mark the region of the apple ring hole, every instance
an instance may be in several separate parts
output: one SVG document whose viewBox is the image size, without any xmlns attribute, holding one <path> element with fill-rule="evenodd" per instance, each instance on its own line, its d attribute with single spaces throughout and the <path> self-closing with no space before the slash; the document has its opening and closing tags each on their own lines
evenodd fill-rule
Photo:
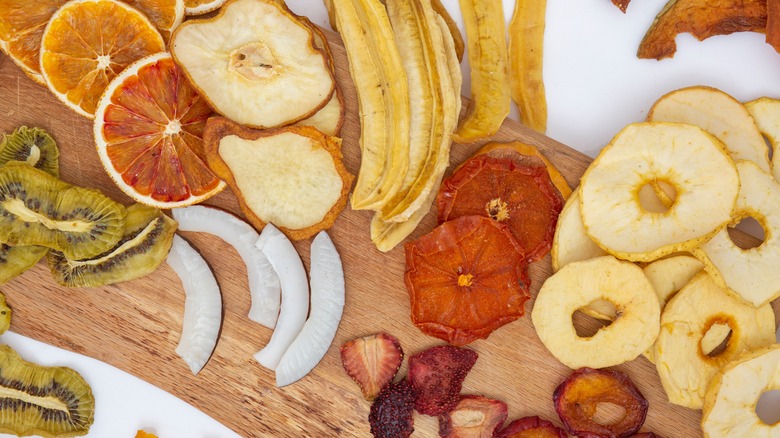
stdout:
<svg viewBox="0 0 780 438">
<path fill-rule="evenodd" d="M 594 413 L 591 420 L 603 426 L 609 426 L 617 424 L 625 418 L 627 414 L 625 407 L 609 402 L 598 402 Z"/>
<path fill-rule="evenodd" d="M 589 338 L 597 334 L 602 329 L 610 326 L 613 321 L 606 319 L 596 318 L 585 313 L 581 310 L 577 310 L 572 315 L 572 324 L 579 338 Z"/>
<path fill-rule="evenodd" d="M 637 195 L 639 202 L 641 208 L 647 212 L 660 214 L 665 213 L 673 206 L 677 196 L 677 191 L 674 186 L 664 180 L 657 179 L 646 183 L 640 187 Z"/>
<path fill-rule="evenodd" d="M 765 240 L 766 232 L 763 222 L 760 218 L 756 218 L 751 216 L 747 216 L 739 220 L 735 226 L 729 226 L 727 229 L 729 237 L 736 246 L 743 250 L 749 250 L 761 246 Z M 734 232 L 738 230 L 743 233 Z M 748 236 L 743 235 L 742 233 L 748 234 Z"/>
<path fill-rule="evenodd" d="M 780 423 L 780 390 L 775 389 L 773 390 L 768 390 L 762 393 L 756 404 L 755 411 L 760 420 L 765 424 L 770 426 L 774 426 Z"/>
<path fill-rule="evenodd" d="M 700 344 L 701 353 L 707 357 L 714 358 L 723 353 L 727 348 L 733 332 L 733 331 L 727 322 L 714 322 L 709 328 L 701 339 Z"/>
</svg>

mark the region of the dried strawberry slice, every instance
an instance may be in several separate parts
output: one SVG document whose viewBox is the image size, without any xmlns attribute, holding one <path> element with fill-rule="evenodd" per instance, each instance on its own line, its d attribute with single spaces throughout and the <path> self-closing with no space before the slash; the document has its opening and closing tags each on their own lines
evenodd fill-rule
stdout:
<svg viewBox="0 0 780 438">
<path fill-rule="evenodd" d="M 465 345 L 477 339 L 487 338 L 494 330 L 524 315 L 524 303 L 530 298 L 528 273 L 522 250 L 506 227 L 488 218 L 480 216 L 464 216 L 441 225 L 428 234 L 406 245 L 406 270 L 405 281 L 410 297 L 412 322 L 426 334 L 437 337 L 457 346 Z"/>
<path fill-rule="evenodd" d="M 559 214 L 563 206 L 563 199 L 553 184 L 544 165 L 527 166 L 509 158 L 496 158 L 483 154 L 468 160 L 448 178 L 443 181 L 436 200 L 439 224 L 466 215 L 479 215 L 488 217 L 507 225 L 520 245 L 525 251 L 527 262 L 531 263 L 544 257 L 551 247 Z"/>
<path fill-rule="evenodd" d="M 408 379 L 418 396 L 415 405 L 415 409 L 422 414 L 436 416 L 443 414 L 453 409 L 460 400 L 460 394 L 463 381 L 477 360 L 478 355 L 474 350 L 448 345 L 443 345 L 430 348 L 414 355 L 409 358 Z"/>
<path fill-rule="evenodd" d="M 410 436 L 414 430 L 413 423 L 413 414 L 416 396 L 414 390 L 405 378 L 397 383 L 391 383 L 384 388 L 371 406 L 369 417 L 371 434 L 378 438 L 401 438 Z"/>
<path fill-rule="evenodd" d="M 498 438 L 567 438 L 566 432 L 552 423 L 537 416 L 533 416 L 515 420 L 495 435 Z"/>
<path fill-rule="evenodd" d="M 374 400 L 382 389 L 393 379 L 401 365 L 403 358 L 403 352 L 399 340 L 393 336 L 386 333 L 379 333 L 375 335 L 354 339 L 344 344 L 341 348 L 342 364 L 348 375 L 359 385 L 364 396 L 368 400 Z"/>
<path fill-rule="evenodd" d="M 450 438 L 492 438 L 495 432 L 507 418 L 508 410 L 507 405 L 501 401 L 474 395 L 467 395 L 462 397 L 453 410 L 439 417 L 439 433 L 441 437 Z"/>
<path fill-rule="evenodd" d="M 588 368 L 580 368 L 574 372 L 555 389 L 553 399 L 556 411 L 570 434 L 580 437 L 596 438 L 601 437 L 629 437 L 640 429 L 645 420 L 649 404 L 627 375 L 613 370 L 599 370 Z M 609 424 L 601 424 L 593 419 L 599 403 L 609 403 L 622 407 L 626 414 L 616 422 Z"/>
</svg>

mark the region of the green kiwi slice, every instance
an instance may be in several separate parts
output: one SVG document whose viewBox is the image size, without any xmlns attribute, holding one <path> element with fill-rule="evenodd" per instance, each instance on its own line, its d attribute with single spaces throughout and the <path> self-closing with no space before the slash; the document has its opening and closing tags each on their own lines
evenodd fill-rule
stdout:
<svg viewBox="0 0 780 438">
<path fill-rule="evenodd" d="M 5 296 L 1 291 L 0 293 L 0 334 L 5 333 L 10 327 L 12 312 L 6 301 Z"/>
<path fill-rule="evenodd" d="M 40 170 L 23 163 L 12 161 L 0 168 L 0 242 L 11 246 L 38 245 L 63 252 L 68 258 L 78 260 L 96 256 L 112 248 L 122 237 L 125 219 L 125 208 L 98 191 L 70 185 Z"/>
<path fill-rule="evenodd" d="M 8 433 L 20 436 L 35 435 L 46 437 L 72 437 L 86 435 L 94 421 L 95 400 L 90 387 L 80 374 L 68 367 L 46 367 L 25 361 L 12 349 L 6 345 L 1 345 L 0 353 L 0 433 Z"/>
<path fill-rule="evenodd" d="M 135 279 L 150 274 L 165 260 L 172 244 L 173 236 L 177 228 L 177 223 L 157 209 L 140 204 L 135 204 L 127 207 L 126 224 L 122 239 L 109 251 L 94 258 L 85 260 L 70 260 L 60 252 L 51 251 L 47 258 L 53 277 L 59 284 L 70 287 L 95 287 Z"/>
<path fill-rule="evenodd" d="M 59 177 L 59 163 L 58 165 L 59 152 L 54 139 L 44 130 L 40 128 L 29 128 L 25 126 L 21 126 L 15 130 L 11 135 L 5 134 L 0 144 L 0 165 L 3 165 L 10 161 L 21 161 L 46 172 L 56 177 Z"/>
</svg>

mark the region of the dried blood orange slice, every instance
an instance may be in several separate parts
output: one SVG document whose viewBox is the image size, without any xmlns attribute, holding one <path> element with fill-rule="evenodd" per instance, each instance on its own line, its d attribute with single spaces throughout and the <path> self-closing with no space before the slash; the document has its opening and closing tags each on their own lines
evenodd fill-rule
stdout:
<svg viewBox="0 0 780 438">
<path fill-rule="evenodd" d="M 99 156 L 106 171 L 123 191 L 138 202 L 164 209 L 180 207 L 203 201 L 222 190 L 226 185 L 212 173 L 203 159 L 203 144 L 202 135 L 206 121 L 214 112 L 194 90 L 186 78 L 167 53 L 159 53 L 145 58 L 130 66 L 112 81 L 98 104 L 94 128 L 95 139 Z"/>
<path fill-rule="evenodd" d="M 496 329 L 524 315 L 524 303 L 530 298 L 527 268 L 522 247 L 517 243 L 506 226 L 483 216 L 464 216 L 440 225 L 430 233 L 405 246 L 406 260 L 405 282 L 410 296 L 412 322 L 426 334 L 442 339 L 456 346 L 465 345 L 477 339 L 484 339 Z"/>
<path fill-rule="evenodd" d="M 144 57 L 164 50 L 165 44 L 160 34 L 145 15 L 124 3 L 114 0 L 71 0 L 56 11 L 48 22 L 41 39 L 40 60 L 41 73 L 49 89 L 67 106 L 86 117 L 93 118 L 98 100 L 110 81 L 130 64 Z"/>
<path fill-rule="evenodd" d="M 525 252 L 527 262 L 532 262 L 543 258 L 551 247 L 559 214 L 563 206 L 563 199 L 553 184 L 544 165 L 530 166 L 523 165 L 512 159 L 496 158 L 483 154 L 474 157 L 465 162 L 455 173 L 443 182 L 436 201 L 439 214 L 438 218 L 440 223 L 459 217 L 469 215 L 479 215 L 488 217 L 507 225 Z"/>
</svg>

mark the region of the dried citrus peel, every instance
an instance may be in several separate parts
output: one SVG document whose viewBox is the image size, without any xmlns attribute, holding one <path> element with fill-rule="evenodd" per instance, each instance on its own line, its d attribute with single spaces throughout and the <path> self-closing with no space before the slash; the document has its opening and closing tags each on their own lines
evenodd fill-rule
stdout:
<svg viewBox="0 0 780 438">
<path fill-rule="evenodd" d="M 310 127 L 289 127 L 272 130 L 257 130 L 244 127 L 225 118 L 211 118 L 204 133 L 205 149 L 209 165 L 215 173 L 224 178 L 238 198 L 242 209 L 248 220 L 258 229 L 262 229 L 266 223 L 273 223 L 294 240 L 304 239 L 332 226 L 339 214 L 345 207 L 353 177 L 347 171 L 342 162 L 339 139 L 327 136 Z"/>
</svg>

